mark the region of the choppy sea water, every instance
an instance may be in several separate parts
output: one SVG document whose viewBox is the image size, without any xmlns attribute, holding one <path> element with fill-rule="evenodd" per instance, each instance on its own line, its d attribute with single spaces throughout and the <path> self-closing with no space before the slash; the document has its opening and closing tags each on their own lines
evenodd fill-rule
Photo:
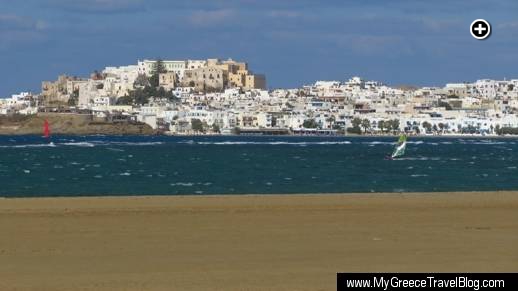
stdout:
<svg viewBox="0 0 518 291">
<path fill-rule="evenodd" d="M 384 160 L 385 156 L 392 151 L 396 139 L 380 137 L 274 137 L 210 136 L 184 137 L 150 136 L 54 136 L 50 145 L 40 136 L 0 136 L 0 196 L 78 196 L 101 195 L 139 195 L 296 193 L 382 192 L 510 190 L 518 190 L 518 140 L 512 139 L 462 138 L 410 138 L 405 157 L 399 160 Z"/>
</svg>

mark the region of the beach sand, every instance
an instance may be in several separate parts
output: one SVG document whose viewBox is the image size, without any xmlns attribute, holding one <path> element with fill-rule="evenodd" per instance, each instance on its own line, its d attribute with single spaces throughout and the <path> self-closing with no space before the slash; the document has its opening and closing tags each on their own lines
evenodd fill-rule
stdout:
<svg viewBox="0 0 518 291">
<path fill-rule="evenodd" d="M 0 199 L 0 290 L 336 290 L 336 272 L 518 272 L 518 192 L 489 192 L 483 193 L 319 195 L 206 196 L 89 198 Z"/>
</svg>

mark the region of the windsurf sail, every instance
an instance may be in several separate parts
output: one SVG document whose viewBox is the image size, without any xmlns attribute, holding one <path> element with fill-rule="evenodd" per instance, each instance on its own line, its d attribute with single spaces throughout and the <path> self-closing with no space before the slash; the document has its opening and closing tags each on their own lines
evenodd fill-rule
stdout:
<svg viewBox="0 0 518 291">
<path fill-rule="evenodd" d="M 395 149 L 394 150 L 391 156 L 391 158 L 397 158 L 403 156 L 405 152 L 406 146 L 406 142 L 407 138 L 405 134 L 400 135 L 400 136 Z"/>
<path fill-rule="evenodd" d="M 48 120 L 45 119 L 43 129 L 43 136 L 48 139 L 50 136 L 50 129 Z"/>
</svg>

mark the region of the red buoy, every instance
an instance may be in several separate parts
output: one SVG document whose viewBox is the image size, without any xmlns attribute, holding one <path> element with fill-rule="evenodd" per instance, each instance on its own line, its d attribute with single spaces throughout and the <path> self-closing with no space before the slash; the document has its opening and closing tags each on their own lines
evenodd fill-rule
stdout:
<svg viewBox="0 0 518 291">
<path fill-rule="evenodd" d="M 44 137 L 48 139 L 50 136 L 50 130 L 48 121 L 45 118 L 43 132 Z"/>
</svg>

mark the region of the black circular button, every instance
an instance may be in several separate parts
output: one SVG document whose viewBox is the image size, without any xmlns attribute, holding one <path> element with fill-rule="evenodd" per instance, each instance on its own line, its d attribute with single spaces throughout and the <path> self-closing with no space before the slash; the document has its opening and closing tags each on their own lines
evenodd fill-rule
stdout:
<svg viewBox="0 0 518 291">
<path fill-rule="evenodd" d="M 481 40 L 485 39 L 490 36 L 491 32 L 491 28 L 490 23 L 483 19 L 477 19 L 471 23 L 470 30 L 471 33 L 473 37 L 479 40 Z"/>
</svg>

